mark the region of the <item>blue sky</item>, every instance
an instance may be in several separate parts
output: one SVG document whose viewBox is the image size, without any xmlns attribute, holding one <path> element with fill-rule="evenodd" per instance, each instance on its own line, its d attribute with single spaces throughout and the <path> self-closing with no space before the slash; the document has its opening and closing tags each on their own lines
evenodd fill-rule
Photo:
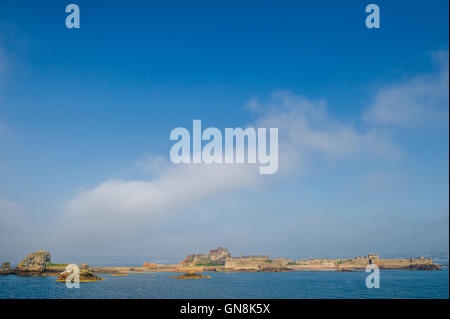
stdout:
<svg viewBox="0 0 450 319">
<path fill-rule="evenodd" d="M 288 256 L 351 256 L 374 251 L 381 254 L 448 250 L 448 163 L 449 159 L 448 88 L 448 1 L 376 1 L 381 9 L 381 29 L 365 28 L 365 6 L 370 3 L 362 1 L 210 2 L 91 1 L 76 1 L 81 11 L 81 29 L 70 30 L 65 27 L 65 1 L 2 1 L 0 5 L 0 216 L 0 257 L 16 258 L 33 249 L 47 248 L 60 258 L 68 256 L 148 256 L 163 260 L 221 245 L 229 247 L 233 254 L 259 253 Z M 167 163 L 170 147 L 169 132 L 176 127 L 191 127 L 193 119 L 201 119 L 204 126 L 222 128 L 261 123 L 280 123 L 280 173 L 273 177 L 225 180 L 222 185 L 209 185 L 214 176 L 207 172 L 172 173 Z M 135 215 L 131 209 L 111 214 L 108 199 L 140 202 L 135 193 L 151 199 L 147 186 L 178 174 L 186 174 L 186 179 L 173 177 L 183 194 L 183 182 L 199 177 L 206 189 L 173 206 L 157 198 L 158 208 L 143 205 Z M 85 220 L 92 217 L 93 234 L 83 227 L 67 226 L 66 218 Z M 79 247 L 68 253 L 65 245 L 77 242 Z M 324 139 L 324 144 L 314 144 L 307 136 Z M 257 111 L 245 107 L 251 100 L 257 105 Z M 133 194 L 129 197 L 122 191 L 131 185 Z M 327 115 L 317 113 L 324 101 Z M 180 196 L 173 196 L 169 202 L 177 202 Z M 100 221 L 112 221 L 103 228 Z M 295 137 L 282 135 L 289 130 Z M 103 184 L 115 180 L 118 185 Z"/>
</svg>

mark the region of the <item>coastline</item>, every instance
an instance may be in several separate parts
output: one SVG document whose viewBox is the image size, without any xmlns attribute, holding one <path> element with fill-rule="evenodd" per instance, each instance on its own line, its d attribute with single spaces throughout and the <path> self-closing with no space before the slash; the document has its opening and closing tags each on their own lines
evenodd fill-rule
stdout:
<svg viewBox="0 0 450 319">
<path fill-rule="evenodd" d="M 342 272 L 365 271 L 366 265 L 319 265 L 291 265 L 287 267 L 283 267 L 259 268 L 255 267 L 241 268 L 236 268 L 220 266 L 186 266 L 178 264 L 158 264 L 157 267 L 135 266 L 119 267 L 111 266 L 103 267 L 105 266 L 89 267 L 89 271 L 95 274 L 109 274 L 119 276 L 121 275 L 158 272 L 169 273 L 192 273 L 215 272 L 291 272 L 300 271 L 335 272 Z M 384 264 L 379 266 L 379 270 L 437 270 L 448 266 L 435 263 L 427 264 L 429 269 L 424 269 L 422 264 L 407 264 L 400 263 L 396 264 Z M 40 274 L 42 276 L 59 276 L 62 270 L 50 267 Z"/>
<path fill-rule="evenodd" d="M 209 254 L 195 254 L 189 255 L 177 264 L 158 264 L 146 262 L 139 266 L 124 266 L 91 267 L 86 264 L 81 264 L 78 268 L 91 274 L 110 274 L 118 276 L 136 273 L 167 272 L 192 274 L 206 272 L 284 272 L 307 271 L 342 272 L 365 271 L 367 266 L 376 266 L 381 270 L 412 270 L 429 271 L 438 270 L 447 266 L 435 263 L 429 258 L 410 258 L 384 259 L 374 254 L 368 254 L 367 256 L 343 259 L 316 259 L 294 260 L 281 257 L 271 258 L 266 255 L 232 257 L 227 248 L 220 247 L 210 250 Z M 0 275 L 39 276 L 61 276 L 66 270 L 68 264 L 54 264 L 50 262 L 50 253 L 42 250 L 27 255 L 17 267 L 11 267 L 10 262 L 3 262 L 0 271 Z"/>
<path fill-rule="evenodd" d="M 222 266 L 213 267 L 209 266 L 202 267 L 196 266 L 187 267 L 185 266 L 180 266 L 176 264 L 158 265 L 158 267 L 152 268 L 140 266 L 138 267 L 93 267 L 89 269 L 94 273 L 100 274 L 135 273 L 168 272 L 190 273 L 195 272 L 195 273 L 204 272 L 278 272 L 301 271 L 314 271 L 335 272 L 358 271 L 365 271 L 366 267 L 364 266 L 319 266 L 321 265 L 313 266 L 295 266 L 295 265 L 283 268 L 234 268 L 226 268 Z M 378 267 L 383 270 L 420 270 L 420 265 L 414 264 L 410 267 L 407 265 L 386 265 Z M 433 265 L 439 268 L 448 267 L 440 264 L 433 263 Z"/>
</svg>

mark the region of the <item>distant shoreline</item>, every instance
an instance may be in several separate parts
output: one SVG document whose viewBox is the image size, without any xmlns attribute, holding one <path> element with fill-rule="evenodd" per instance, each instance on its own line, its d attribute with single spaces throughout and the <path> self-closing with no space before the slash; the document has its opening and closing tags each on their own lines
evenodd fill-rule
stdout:
<svg viewBox="0 0 450 319">
<path fill-rule="evenodd" d="M 220 247 L 210 250 L 209 254 L 195 254 L 189 255 L 177 264 L 159 264 L 146 262 L 142 265 L 122 267 L 113 266 L 101 267 L 91 267 L 86 264 L 81 264 L 79 268 L 96 274 L 113 274 L 118 275 L 132 273 L 167 272 L 188 273 L 213 272 L 281 272 L 304 271 L 320 271 L 341 272 L 364 271 L 368 265 L 375 265 L 381 270 L 399 269 L 408 270 L 421 270 L 425 271 L 436 270 L 446 266 L 433 262 L 431 258 L 408 258 L 384 259 L 374 254 L 370 254 L 361 257 L 336 259 L 327 259 L 323 258 L 313 259 L 295 260 L 281 257 L 275 258 L 265 255 L 233 257 L 226 248 Z M 17 267 L 11 267 L 10 262 L 3 262 L 0 271 L 0 275 L 7 275 L 12 274 L 24 276 L 57 276 L 66 271 L 67 264 L 57 264 L 51 263 L 50 253 L 42 250 L 27 255 Z"/>
</svg>

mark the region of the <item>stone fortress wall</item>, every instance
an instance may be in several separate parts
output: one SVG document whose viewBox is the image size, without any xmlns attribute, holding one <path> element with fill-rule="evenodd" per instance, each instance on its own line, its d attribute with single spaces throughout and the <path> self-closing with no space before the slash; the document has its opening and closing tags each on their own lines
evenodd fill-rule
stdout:
<svg viewBox="0 0 450 319">
<path fill-rule="evenodd" d="M 416 258 L 382 259 L 377 255 L 372 253 L 365 256 L 345 259 L 327 259 L 323 258 L 296 260 L 285 258 L 272 258 L 268 255 L 263 255 L 232 257 L 226 248 L 220 247 L 217 249 L 211 250 L 209 254 L 200 254 L 188 255 L 180 264 L 186 266 L 215 265 L 220 266 L 216 269 L 226 271 L 231 269 L 238 270 L 260 270 L 270 268 L 280 268 L 287 267 L 294 270 L 311 269 L 335 270 L 344 269 L 359 269 L 364 268 L 370 264 L 375 264 L 385 269 L 392 268 L 397 268 L 410 265 L 429 265 L 433 264 L 431 259 L 422 257 Z"/>
</svg>

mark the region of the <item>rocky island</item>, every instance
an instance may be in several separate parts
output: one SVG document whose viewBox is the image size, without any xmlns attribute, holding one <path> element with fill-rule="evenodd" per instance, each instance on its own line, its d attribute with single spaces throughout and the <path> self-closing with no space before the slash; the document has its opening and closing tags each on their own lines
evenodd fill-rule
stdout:
<svg viewBox="0 0 450 319">
<path fill-rule="evenodd" d="M 14 274 L 24 276 L 39 276 L 47 270 L 47 266 L 50 262 L 50 253 L 41 250 L 36 252 L 28 254 L 18 265 L 17 267 L 12 268 L 9 262 L 3 262 L 0 274 Z"/>
</svg>

